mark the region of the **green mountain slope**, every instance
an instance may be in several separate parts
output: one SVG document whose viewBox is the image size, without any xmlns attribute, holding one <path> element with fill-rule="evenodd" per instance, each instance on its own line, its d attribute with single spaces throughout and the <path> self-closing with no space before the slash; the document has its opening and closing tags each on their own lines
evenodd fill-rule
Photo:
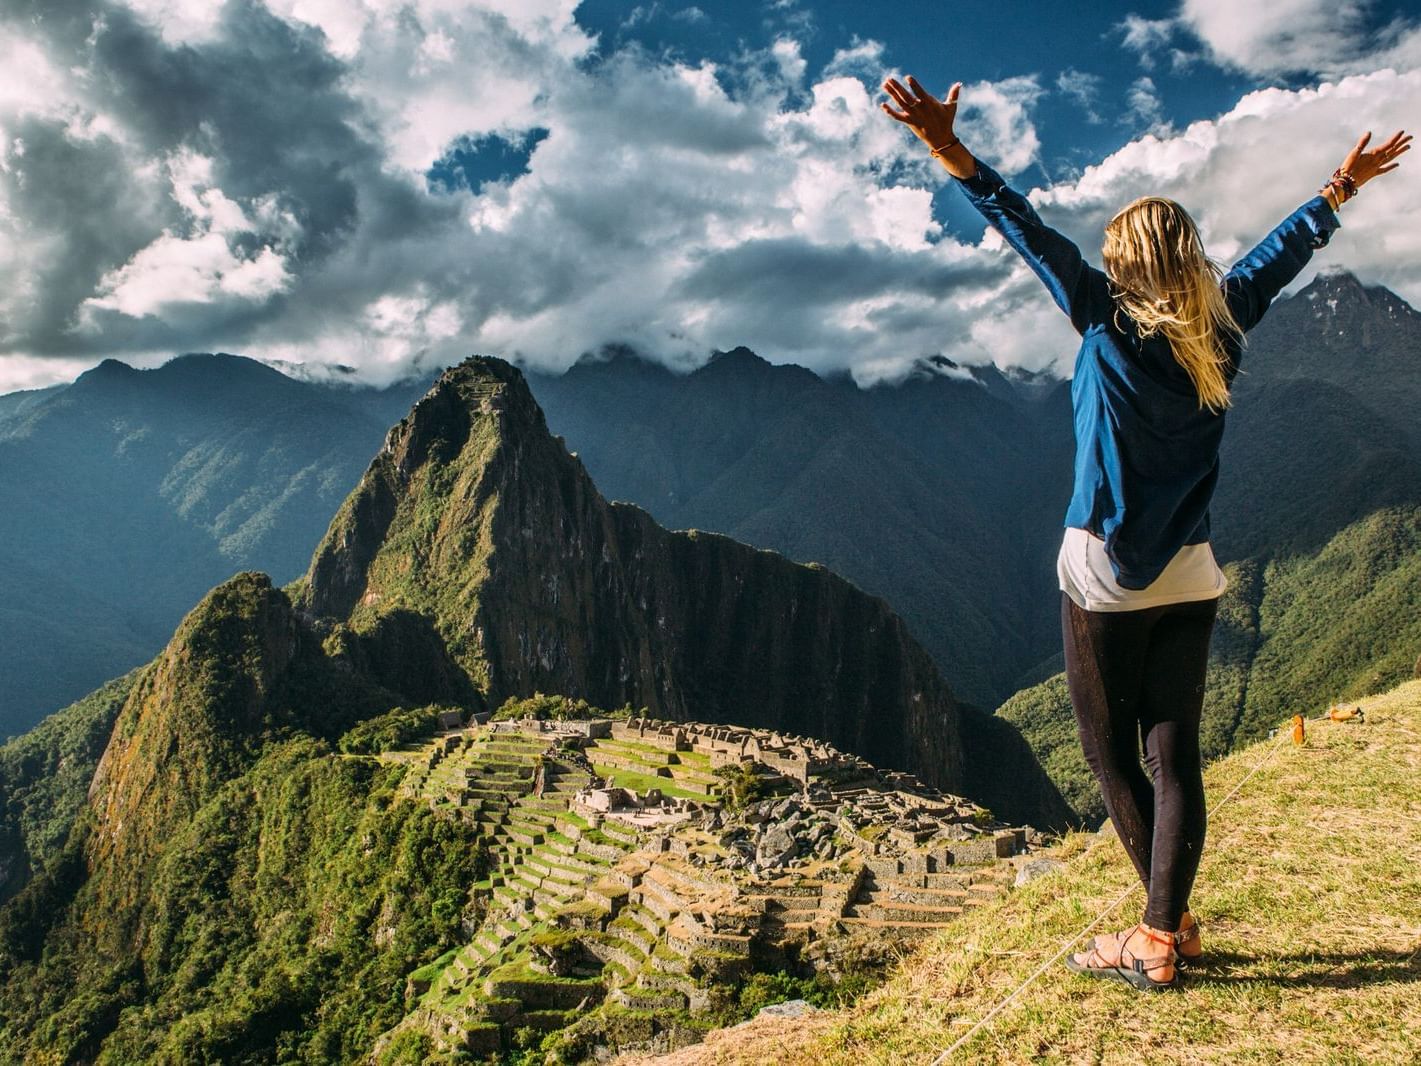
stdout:
<svg viewBox="0 0 1421 1066">
<path fill-rule="evenodd" d="M 48 860 L 0 912 L 0 1037 L 8 1061 L 90 1061 L 100 1051 L 112 1061 L 345 1061 L 403 1016 L 404 975 L 446 948 L 462 920 L 467 885 L 480 875 L 481 849 L 472 830 L 413 804 L 392 802 L 400 770 L 336 754 L 343 731 L 397 706 L 396 696 L 331 658 L 266 575 L 244 573 L 217 587 L 190 612 L 157 660 L 1 750 L 8 789 L 26 752 L 62 749 L 74 760 L 44 785 L 56 808 L 42 826 L 22 793 L 17 823 L 31 855 Z M 108 741 L 90 781 L 80 778 L 94 750 L 80 741 L 101 735 Z M 121 699 L 111 732 L 102 728 Z"/>
<path fill-rule="evenodd" d="M 48 718 L 28 732 L 0 746 L 0 901 L 7 899 L 58 855 L 83 805 L 90 782 L 110 735 L 115 720 L 143 668 L 138 667 Z"/>
<path fill-rule="evenodd" d="M 1387 687 L 1411 676 L 1421 650 L 1421 507 L 1387 508 L 1347 527 L 1316 554 L 1282 557 L 1266 564 L 1229 564 L 1225 569 L 1231 584 L 1223 599 L 1213 642 L 1201 736 L 1206 761 L 1265 736 L 1267 729 L 1297 713 L 1309 715 L 1325 710 L 1331 701 L 1346 700 Z M 1097 786 L 1082 756 L 1063 674 L 1017 694 L 998 709 L 998 716 L 1017 726 L 1067 801 L 1086 820 L 1096 825 L 1105 815 Z"/>
</svg>

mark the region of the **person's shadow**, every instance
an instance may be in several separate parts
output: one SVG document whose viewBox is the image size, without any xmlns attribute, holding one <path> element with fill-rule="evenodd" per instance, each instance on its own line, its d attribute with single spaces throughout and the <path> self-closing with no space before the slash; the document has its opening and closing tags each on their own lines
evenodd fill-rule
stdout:
<svg viewBox="0 0 1421 1066">
<path fill-rule="evenodd" d="M 1323 988 L 1353 988 L 1380 983 L 1416 981 L 1421 980 L 1421 947 L 1408 952 L 1383 949 L 1351 952 L 1329 952 L 1307 951 L 1281 955 L 1254 955 L 1207 950 L 1206 957 L 1184 969 L 1178 969 L 1182 983 L 1239 984 L 1264 983 Z"/>
</svg>

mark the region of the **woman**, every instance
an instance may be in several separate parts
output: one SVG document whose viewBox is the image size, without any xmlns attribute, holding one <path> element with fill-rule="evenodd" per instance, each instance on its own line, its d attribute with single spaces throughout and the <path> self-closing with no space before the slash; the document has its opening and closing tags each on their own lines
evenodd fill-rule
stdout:
<svg viewBox="0 0 1421 1066">
<path fill-rule="evenodd" d="M 1041 279 L 1082 337 L 1072 383 L 1076 441 L 1075 482 L 1057 565 L 1068 685 L 1084 754 L 1102 790 L 1107 812 L 1149 895 L 1141 923 L 1100 938 L 1065 963 L 1075 972 L 1121 979 L 1142 990 L 1176 987 L 1175 963 L 1200 957 L 1199 930 L 1187 903 L 1200 860 L 1206 821 L 1199 732 L 1209 642 L 1224 581 L 1209 544 L 1209 505 L 1217 479 L 1219 446 L 1244 335 L 1339 225 L 1335 211 L 1371 178 L 1394 169 L 1411 138 L 1400 131 L 1371 151 L 1365 134 L 1326 184 L 1226 274 L 1205 256 L 1193 219 L 1173 201 L 1146 196 L 1125 207 L 1105 228 L 1104 273 L 1086 264 L 1072 241 L 1044 224 L 1029 203 L 990 167 L 975 159 L 953 131 L 961 83 L 939 101 L 909 76 L 906 87 L 891 77 L 882 86 L 899 106 L 880 105 L 928 145 L 968 198 Z M 1141 741 L 1150 777 L 1140 766 Z"/>
</svg>

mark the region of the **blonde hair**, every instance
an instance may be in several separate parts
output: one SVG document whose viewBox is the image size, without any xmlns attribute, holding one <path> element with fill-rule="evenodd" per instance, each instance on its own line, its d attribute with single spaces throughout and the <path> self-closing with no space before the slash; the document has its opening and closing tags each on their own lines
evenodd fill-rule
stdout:
<svg viewBox="0 0 1421 1066">
<path fill-rule="evenodd" d="M 1188 374 L 1198 394 L 1200 405 L 1218 413 L 1231 405 L 1226 369 L 1229 359 L 1222 342 L 1227 334 L 1241 339 L 1243 331 L 1232 314 L 1220 288 L 1223 269 L 1206 255 L 1194 221 L 1178 203 L 1162 197 L 1141 197 L 1122 209 L 1106 226 L 1102 257 L 1117 307 L 1137 323 L 1143 337 L 1159 332 L 1168 340 L 1175 359 Z"/>
</svg>

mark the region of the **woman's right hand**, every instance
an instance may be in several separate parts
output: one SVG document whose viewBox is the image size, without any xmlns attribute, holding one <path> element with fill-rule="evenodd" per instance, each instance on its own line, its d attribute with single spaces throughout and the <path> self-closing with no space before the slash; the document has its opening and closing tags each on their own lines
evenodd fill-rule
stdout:
<svg viewBox="0 0 1421 1066">
<path fill-rule="evenodd" d="M 907 76 L 907 88 L 891 76 L 883 82 L 883 88 L 899 105 L 902 110 L 896 110 L 884 101 L 880 106 L 889 116 L 909 127 L 917 137 L 934 150 L 950 144 L 955 146 L 938 156 L 949 171 L 959 177 L 970 177 L 976 170 L 975 161 L 955 137 L 953 130 L 962 82 L 953 83 L 944 101 L 940 100 L 925 91 L 915 77 Z"/>
<path fill-rule="evenodd" d="M 890 116 L 908 126 L 915 134 L 933 149 L 952 140 L 958 98 L 962 83 L 958 82 L 951 87 L 945 100 L 940 100 L 925 91 L 913 76 L 908 75 L 906 88 L 894 78 L 890 77 L 883 84 L 883 88 L 903 109 L 897 112 L 886 102 L 880 105 Z"/>
</svg>

